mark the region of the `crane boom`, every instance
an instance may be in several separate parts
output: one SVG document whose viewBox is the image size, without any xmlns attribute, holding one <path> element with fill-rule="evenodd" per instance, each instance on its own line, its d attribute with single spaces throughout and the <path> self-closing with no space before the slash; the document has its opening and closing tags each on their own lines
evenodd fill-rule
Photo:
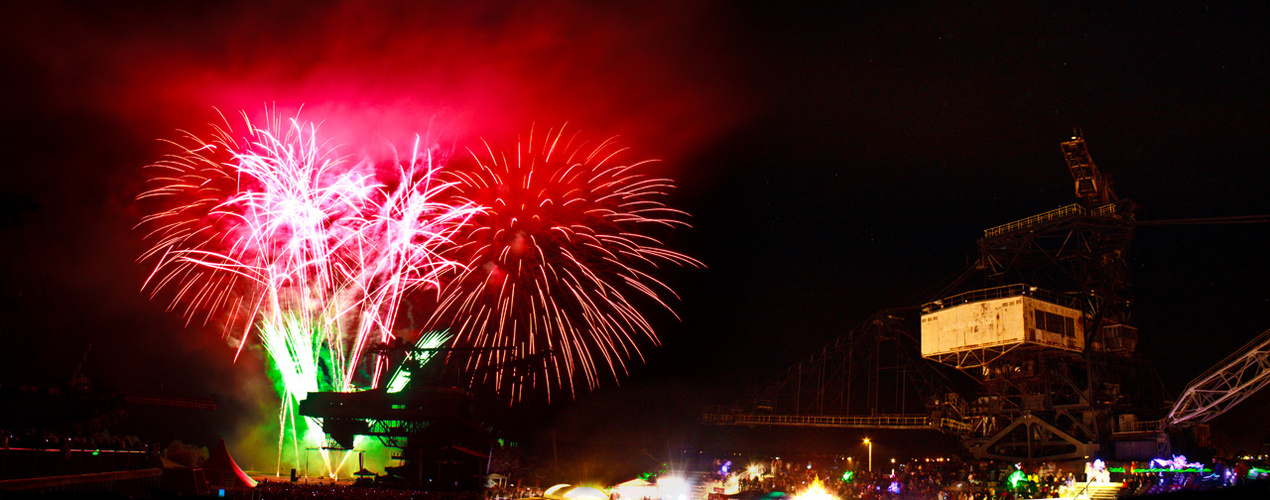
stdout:
<svg viewBox="0 0 1270 500">
<path fill-rule="evenodd" d="M 1076 128 L 1071 140 L 1061 143 L 1062 150 L 1075 184 L 1076 195 L 1087 208 L 1103 206 L 1116 200 L 1115 196 L 1108 181 L 1093 162 L 1079 128 Z"/>
<path fill-rule="evenodd" d="M 1168 426 L 1176 426 L 1192 421 L 1205 422 L 1220 415 L 1270 383 L 1270 329 L 1259 336 L 1191 382 L 1171 410 L 1165 421 Z"/>
</svg>

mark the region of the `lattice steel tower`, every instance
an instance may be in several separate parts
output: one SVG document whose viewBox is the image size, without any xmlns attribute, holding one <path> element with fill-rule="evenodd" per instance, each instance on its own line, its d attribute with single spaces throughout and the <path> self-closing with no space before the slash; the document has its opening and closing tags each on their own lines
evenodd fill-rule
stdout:
<svg viewBox="0 0 1270 500">
<path fill-rule="evenodd" d="M 977 265 L 987 287 L 949 296 L 924 305 L 922 317 L 922 357 L 958 368 L 981 382 L 982 389 L 972 396 L 966 416 L 973 430 L 965 439 L 972 453 L 980 457 L 1018 460 L 1078 458 L 1115 452 L 1106 448 L 1118 431 L 1129 445 L 1117 446 L 1122 455 L 1152 455 L 1159 435 L 1135 435 L 1137 416 L 1162 410 L 1159 383 L 1148 365 L 1134 356 L 1138 333 L 1132 322 L 1131 280 L 1125 258 L 1133 238 L 1134 204 L 1117 198 L 1111 185 L 1092 160 L 1080 131 L 1061 146 L 1080 202 L 986 230 L 979 242 Z M 1143 448 L 1139 454 L 1124 451 Z"/>
<path fill-rule="evenodd" d="M 1130 461 L 1169 456 L 1170 434 L 1194 426 L 1190 436 L 1201 446 L 1207 431 L 1199 424 L 1213 418 L 1270 384 L 1270 330 L 1193 380 L 1169 410 L 1161 383 L 1150 364 L 1134 355 L 1139 335 L 1132 318 L 1132 285 L 1126 258 L 1137 225 L 1270 223 L 1268 215 L 1137 222 L 1132 201 L 1118 199 L 1108 178 L 1097 168 L 1078 129 L 1060 148 L 1072 177 L 1077 203 L 984 230 L 975 263 L 923 305 L 882 311 L 771 380 L 753 398 L 708 411 L 703 420 L 714 424 L 916 429 L 928 429 L 958 434 L 971 453 L 980 458 L 1033 461 L 1100 457 Z"/>
</svg>

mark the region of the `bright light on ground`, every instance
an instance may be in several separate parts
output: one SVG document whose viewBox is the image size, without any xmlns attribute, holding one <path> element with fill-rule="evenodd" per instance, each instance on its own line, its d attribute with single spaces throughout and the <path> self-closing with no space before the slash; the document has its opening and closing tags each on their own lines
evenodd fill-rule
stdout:
<svg viewBox="0 0 1270 500">
<path fill-rule="evenodd" d="M 564 498 L 567 500 L 606 500 L 609 498 L 607 494 L 597 488 L 585 486 L 580 486 L 573 489 L 564 494 Z"/>
<path fill-rule="evenodd" d="M 676 476 L 666 476 L 657 478 L 657 484 L 659 493 L 659 497 L 663 500 L 688 500 L 690 492 L 690 487 L 684 478 Z"/>
<path fill-rule="evenodd" d="M 793 500 L 836 500 L 836 498 L 825 489 L 818 477 L 816 477 L 808 489 L 797 495 Z"/>
</svg>

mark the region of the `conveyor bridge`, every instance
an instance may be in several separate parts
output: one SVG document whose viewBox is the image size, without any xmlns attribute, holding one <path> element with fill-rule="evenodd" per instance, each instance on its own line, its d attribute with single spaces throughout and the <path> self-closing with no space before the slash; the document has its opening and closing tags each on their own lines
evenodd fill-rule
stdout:
<svg viewBox="0 0 1270 500">
<path fill-rule="evenodd" d="M 708 413 L 704 416 L 704 423 L 720 425 L 748 425 L 818 427 L 883 429 L 930 429 L 962 433 L 971 431 L 970 425 L 958 420 L 943 418 L 937 419 L 927 415 L 887 415 L 865 416 L 827 415 L 788 415 Z"/>
</svg>

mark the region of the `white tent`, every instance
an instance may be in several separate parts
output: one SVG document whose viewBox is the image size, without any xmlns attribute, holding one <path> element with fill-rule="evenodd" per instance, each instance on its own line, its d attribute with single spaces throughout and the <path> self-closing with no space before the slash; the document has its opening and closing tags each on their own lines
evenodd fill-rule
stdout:
<svg viewBox="0 0 1270 500">
<path fill-rule="evenodd" d="M 659 497 L 658 487 L 654 484 L 648 481 L 638 478 L 618 484 L 613 487 L 613 491 L 619 496 L 621 500 L 639 500 L 645 498 L 654 499 Z"/>
</svg>

